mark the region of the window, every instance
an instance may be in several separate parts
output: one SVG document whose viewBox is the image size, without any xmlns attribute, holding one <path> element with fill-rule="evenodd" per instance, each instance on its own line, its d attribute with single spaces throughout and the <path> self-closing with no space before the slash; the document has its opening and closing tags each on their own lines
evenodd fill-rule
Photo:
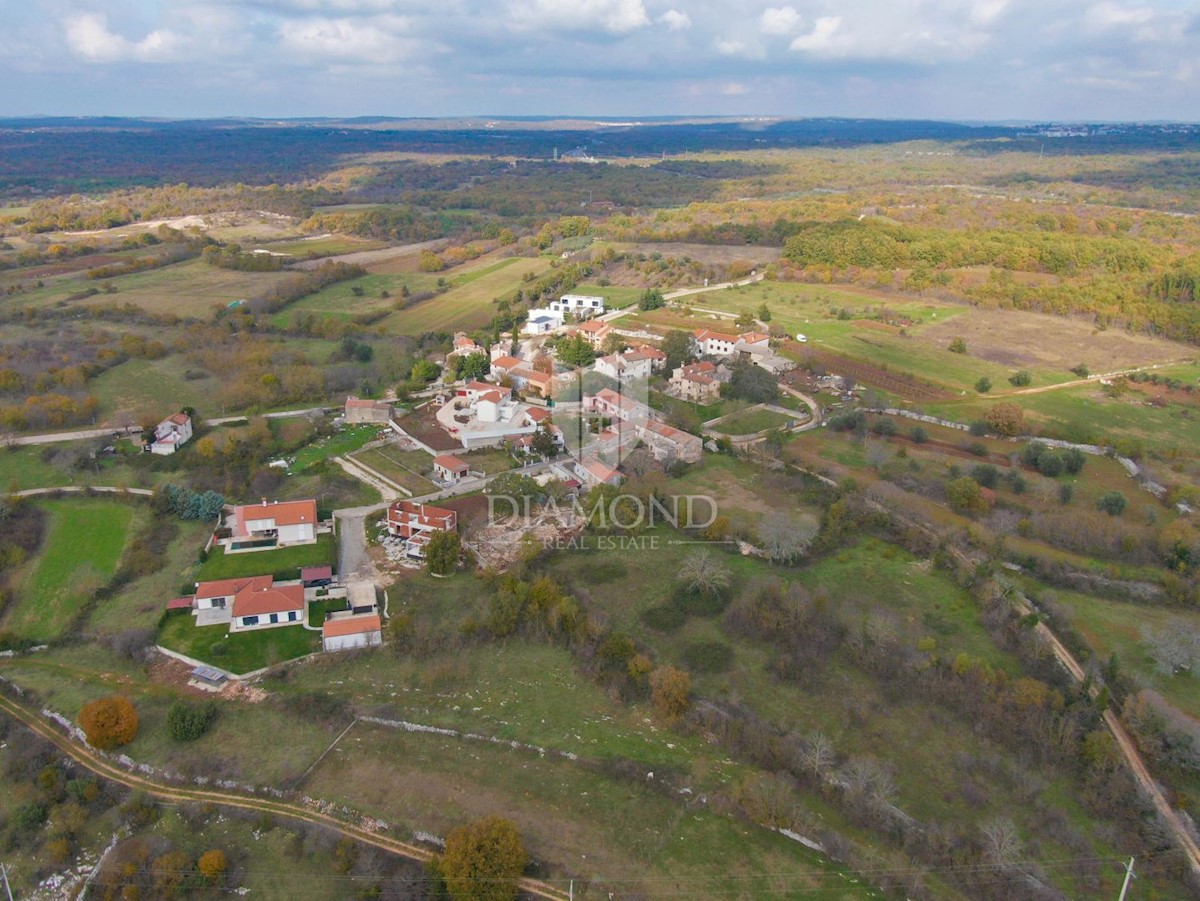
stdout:
<svg viewBox="0 0 1200 901">
<path fill-rule="evenodd" d="M 296 611 L 290 611 L 287 618 L 289 622 L 297 620 L 299 615 Z"/>
<path fill-rule="evenodd" d="M 226 606 L 226 598 L 224 597 L 212 599 L 211 604 L 212 608 L 224 609 Z"/>
<path fill-rule="evenodd" d="M 260 617 L 256 616 L 247 616 L 242 618 L 242 626 L 253 626 L 258 624 L 259 618 Z"/>
<path fill-rule="evenodd" d="M 274 624 L 279 623 L 278 614 L 273 613 L 269 615 L 269 624 Z"/>
</svg>

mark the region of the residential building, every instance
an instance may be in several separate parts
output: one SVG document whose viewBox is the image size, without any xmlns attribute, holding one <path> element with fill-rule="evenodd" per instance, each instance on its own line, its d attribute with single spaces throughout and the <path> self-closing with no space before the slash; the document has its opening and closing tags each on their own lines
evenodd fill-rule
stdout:
<svg viewBox="0 0 1200 901">
<path fill-rule="evenodd" d="M 328 587 L 333 581 L 333 573 L 331 565 L 319 566 L 301 567 L 301 583 L 306 588 Z"/>
<path fill-rule="evenodd" d="M 526 362 L 516 357 L 507 355 L 492 359 L 490 367 L 490 376 L 497 381 L 510 375 L 513 370 L 529 365 Z"/>
<path fill-rule="evenodd" d="M 650 420 L 637 427 L 639 439 L 644 442 L 658 462 L 668 465 L 677 461 L 689 463 L 699 462 L 703 455 L 703 443 L 700 437 L 655 420 Z"/>
<path fill-rule="evenodd" d="M 271 584 L 260 587 L 247 587 L 238 592 L 233 599 L 230 631 L 234 632 L 275 626 L 301 623 L 306 616 L 306 604 L 304 586 L 297 584 Z"/>
<path fill-rule="evenodd" d="M 585 395 L 583 399 L 583 408 L 585 412 L 593 413 L 628 423 L 643 421 L 651 417 L 652 412 L 649 407 L 631 397 L 606 388 L 593 395 Z"/>
<path fill-rule="evenodd" d="M 536 308 L 528 311 L 527 321 L 522 328 L 522 334 L 533 336 L 552 333 L 564 326 L 565 318 L 562 312 L 551 308 Z"/>
<path fill-rule="evenodd" d="M 264 497 L 260 504 L 234 506 L 232 514 L 227 521 L 233 536 L 228 540 L 227 551 L 263 550 L 284 545 L 315 543 L 318 524 L 316 502 L 312 500 L 268 502 Z"/>
<path fill-rule="evenodd" d="M 470 470 L 468 463 L 453 455 L 445 454 L 434 457 L 434 474 L 436 480 L 444 483 L 453 484 L 467 477 Z"/>
<path fill-rule="evenodd" d="M 240 578 L 203 582 L 197 583 L 195 592 L 190 605 L 194 612 L 207 610 L 224 611 L 224 621 L 228 621 L 229 612 L 232 608 L 234 597 L 242 590 L 248 588 L 260 589 L 271 586 L 273 579 L 270 575 L 260 575 Z"/>
<path fill-rule="evenodd" d="M 717 366 L 708 360 L 695 363 L 686 364 L 673 370 L 670 380 L 670 392 L 674 395 L 693 403 L 707 404 L 719 398 L 720 381 Z"/>
<path fill-rule="evenodd" d="M 620 382 L 629 382 L 648 379 L 651 375 L 653 362 L 651 357 L 643 353 L 635 351 L 626 351 L 597 358 L 594 365 L 595 371 Z"/>
<path fill-rule="evenodd" d="M 392 504 L 388 510 L 386 524 L 389 534 L 404 540 L 405 555 L 418 559 L 425 557 L 425 548 L 434 533 L 444 531 L 455 531 L 457 527 L 457 512 L 425 504 L 404 500 Z"/>
<path fill-rule="evenodd" d="M 437 410 L 435 417 L 441 427 L 468 449 L 500 445 L 508 439 L 535 431 L 537 425 L 524 414 L 528 406 L 513 399 L 510 390 L 489 383 L 473 382 L 458 390 L 458 395 Z"/>
<path fill-rule="evenodd" d="M 657 372 L 662 371 L 665 367 L 667 356 L 664 352 L 653 346 L 648 344 L 638 344 L 633 347 L 632 350 L 627 352 L 641 355 L 650 360 L 652 371 Z"/>
<path fill-rule="evenodd" d="M 552 395 L 554 383 L 554 377 L 550 374 L 545 373 L 526 366 L 511 369 L 510 376 L 513 386 L 520 390 L 536 393 L 539 397 L 548 398 Z"/>
<path fill-rule="evenodd" d="M 609 323 L 595 320 L 589 320 L 576 326 L 571 330 L 572 334 L 581 335 L 586 338 L 594 349 L 600 349 L 607 337 L 613 333 L 613 328 Z"/>
<path fill-rule="evenodd" d="M 603 297 L 587 295 L 565 294 L 556 301 L 550 302 L 550 309 L 565 314 L 572 314 L 579 318 L 585 318 L 603 314 L 605 310 L 605 301 Z"/>
<path fill-rule="evenodd" d="M 484 348 L 480 346 L 464 332 L 455 332 L 453 339 L 453 346 L 451 351 L 446 358 L 447 362 L 451 362 L 454 358 L 468 356 L 472 354 L 485 352 Z"/>
<path fill-rule="evenodd" d="M 191 417 L 185 413 L 181 412 L 166 418 L 156 426 L 153 441 L 149 447 L 150 452 L 159 455 L 169 455 L 175 453 L 178 448 L 192 438 L 193 432 Z"/>
<path fill-rule="evenodd" d="M 739 340 L 737 336 L 717 332 L 707 329 L 698 329 L 693 332 L 692 340 L 693 350 L 698 356 L 707 357 L 727 357 L 732 354 L 735 346 Z"/>
<path fill-rule="evenodd" d="M 585 482 L 590 485 L 596 485 L 603 484 L 613 486 L 619 486 L 623 479 L 622 473 L 599 460 L 593 460 L 582 464 L 578 468 Z"/>
<path fill-rule="evenodd" d="M 344 419 L 347 424 L 364 424 L 369 423 L 388 424 L 392 418 L 394 410 L 391 402 L 362 399 L 352 396 L 348 396 L 345 402 L 344 411 Z"/>
</svg>

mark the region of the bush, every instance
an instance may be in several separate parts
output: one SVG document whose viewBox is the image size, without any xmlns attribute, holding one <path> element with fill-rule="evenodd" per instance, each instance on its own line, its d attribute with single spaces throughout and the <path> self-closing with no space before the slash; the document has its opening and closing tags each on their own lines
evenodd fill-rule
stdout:
<svg viewBox="0 0 1200 901">
<path fill-rule="evenodd" d="M 851 410 L 836 414 L 828 419 L 828 427 L 835 431 L 853 431 L 861 428 L 865 425 L 866 419 L 865 415 L 859 410 Z"/>
<path fill-rule="evenodd" d="M 684 585 L 678 585 L 674 591 L 670 603 L 686 615 L 709 617 L 718 615 L 726 609 L 731 599 L 731 593 L 727 587 L 712 591 L 690 588 Z"/>
<path fill-rule="evenodd" d="M 676 721 L 686 713 L 690 702 L 690 677 L 688 672 L 664 665 L 652 671 L 649 678 L 652 702 L 657 713 L 669 723 Z"/>
<path fill-rule="evenodd" d="M 993 489 L 997 486 L 1000 474 L 998 470 L 995 466 L 988 464 L 981 464 L 972 468 L 970 475 L 980 486 Z"/>
<path fill-rule="evenodd" d="M 227 870 L 227 861 L 225 853 L 219 849 L 213 849 L 203 853 L 197 863 L 198 871 L 208 880 L 215 881 L 221 878 Z"/>
<path fill-rule="evenodd" d="M 1080 473 L 1085 465 L 1086 459 L 1084 454 L 1076 448 L 1070 448 L 1063 452 L 1063 460 L 1066 471 L 1072 475 L 1076 475 Z"/>
<path fill-rule="evenodd" d="M 1061 504 L 1066 505 L 1073 499 L 1073 486 L 1069 483 L 1064 482 L 1059 485 L 1059 500 Z"/>
<path fill-rule="evenodd" d="M 1088 366 L 1081 363 L 1072 368 L 1070 372 L 1082 379 L 1088 378 L 1090 373 Z"/>
<path fill-rule="evenodd" d="M 988 393 L 992 387 L 992 382 L 987 376 L 979 378 L 975 384 L 975 389 L 979 394 Z"/>
<path fill-rule="evenodd" d="M 982 437 L 987 435 L 989 431 L 989 424 L 984 420 L 976 420 L 969 423 L 968 432 L 972 437 Z"/>
<path fill-rule="evenodd" d="M 445 849 L 440 860 L 439 869 L 451 898 L 457 901 L 509 901 L 517 897 L 519 880 L 527 864 L 527 856 L 516 826 L 507 819 L 491 816 L 469 825 L 452 829 L 446 836 Z"/>
<path fill-rule="evenodd" d="M 897 430 L 896 424 L 891 419 L 879 417 L 875 419 L 870 426 L 872 432 L 882 437 L 889 437 L 895 434 Z"/>
<path fill-rule="evenodd" d="M 967 354 L 967 345 L 964 338 L 956 337 L 951 340 L 948 348 L 950 352 L 960 354 Z"/>
<path fill-rule="evenodd" d="M 988 454 L 987 446 L 981 442 L 971 442 L 966 446 L 966 450 L 973 455 L 981 457 L 986 457 Z"/>
<path fill-rule="evenodd" d="M 1032 381 L 1031 373 L 1027 370 L 1022 369 L 1016 372 L 1008 378 L 1009 383 L 1015 387 L 1025 387 L 1030 385 Z"/>
<path fill-rule="evenodd" d="M 1120 516 L 1125 510 L 1127 506 L 1127 500 L 1123 493 L 1116 491 L 1110 491 L 1101 496 L 1097 502 L 1097 506 L 1103 511 L 1111 516 Z"/>
<path fill-rule="evenodd" d="M 1044 476 L 1051 478 L 1055 478 L 1062 474 L 1065 468 L 1065 463 L 1063 457 L 1058 452 L 1047 449 L 1040 453 L 1037 460 L 1037 470 Z"/>
<path fill-rule="evenodd" d="M 671 632 L 677 630 L 686 622 L 687 612 L 680 606 L 668 603 L 652 607 L 643 611 L 640 618 L 644 624 L 650 628 L 660 632 Z"/>
<path fill-rule="evenodd" d="M 925 444 L 928 440 L 928 431 L 921 426 L 915 426 L 911 429 L 910 436 L 912 441 L 917 444 Z"/>
<path fill-rule="evenodd" d="M 715 673 L 726 672 L 731 668 L 734 658 L 734 653 L 731 647 L 722 642 L 694 642 L 685 648 L 682 654 L 683 661 L 691 671 L 703 673 Z"/>
<path fill-rule="evenodd" d="M 175 741 L 193 741 L 203 736 L 210 728 L 217 716 L 217 708 L 215 703 L 210 701 L 202 704 L 194 704 L 184 700 L 179 700 L 172 704 L 167 713 L 167 723 L 170 736 Z"/>
<path fill-rule="evenodd" d="M 1022 428 L 1024 413 L 1022 408 L 1013 403 L 1003 402 L 995 405 L 989 409 L 985 416 L 985 420 L 989 428 L 998 435 L 1009 437 L 1019 434 Z"/>
<path fill-rule="evenodd" d="M 79 718 L 79 723 L 85 734 L 88 744 L 98 749 L 107 750 L 127 744 L 137 736 L 139 720 L 133 704 L 123 696 L 115 695 L 89 702 L 82 708 Z"/>
</svg>

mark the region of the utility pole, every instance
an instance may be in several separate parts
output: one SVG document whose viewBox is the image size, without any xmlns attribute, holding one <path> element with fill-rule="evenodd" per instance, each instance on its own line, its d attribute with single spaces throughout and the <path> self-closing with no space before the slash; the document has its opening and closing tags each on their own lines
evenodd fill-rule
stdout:
<svg viewBox="0 0 1200 901">
<path fill-rule="evenodd" d="M 1120 895 L 1118 901 L 1124 901 L 1126 894 L 1128 888 L 1132 877 L 1135 858 L 1131 857 L 1126 867 L 1126 872 Z"/>
<path fill-rule="evenodd" d="M 6 866 L 0 862 L 0 875 L 3 879 L 8 901 L 13 901 L 13 895 L 7 876 Z"/>
</svg>

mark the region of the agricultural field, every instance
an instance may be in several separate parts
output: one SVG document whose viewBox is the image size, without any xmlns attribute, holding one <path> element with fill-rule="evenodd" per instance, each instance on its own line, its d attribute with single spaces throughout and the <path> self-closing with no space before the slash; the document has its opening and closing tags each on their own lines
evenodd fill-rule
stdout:
<svg viewBox="0 0 1200 901">
<path fill-rule="evenodd" d="M 777 412 L 766 409 L 750 409 L 720 420 L 710 426 L 711 429 L 722 434 L 734 436 L 746 436 L 770 429 L 781 428 L 793 421 Z"/>
<path fill-rule="evenodd" d="M 433 472 L 433 458 L 423 451 L 399 451 L 389 443 L 382 446 L 358 451 L 349 458 L 360 462 L 416 495 L 427 494 L 436 491 L 437 487 L 431 479 Z"/>
<path fill-rule="evenodd" d="M 87 607 L 93 593 L 112 578 L 131 529 L 140 518 L 136 507 L 128 502 L 95 498 L 67 498 L 37 502 L 49 513 L 50 520 L 44 546 L 38 555 L 27 563 L 18 596 L 22 600 L 4 613 L 0 626 L 25 639 L 42 640 L 56 638 L 68 631 Z"/>
<path fill-rule="evenodd" d="M 158 360 L 133 359 L 108 370 L 92 382 L 92 389 L 100 403 L 100 415 L 111 421 L 125 416 L 138 424 L 145 418 L 157 421 L 184 407 L 191 407 L 210 416 L 217 415 L 211 404 L 211 387 L 215 379 L 209 372 L 191 367 L 182 355 L 173 354 Z"/>
</svg>

